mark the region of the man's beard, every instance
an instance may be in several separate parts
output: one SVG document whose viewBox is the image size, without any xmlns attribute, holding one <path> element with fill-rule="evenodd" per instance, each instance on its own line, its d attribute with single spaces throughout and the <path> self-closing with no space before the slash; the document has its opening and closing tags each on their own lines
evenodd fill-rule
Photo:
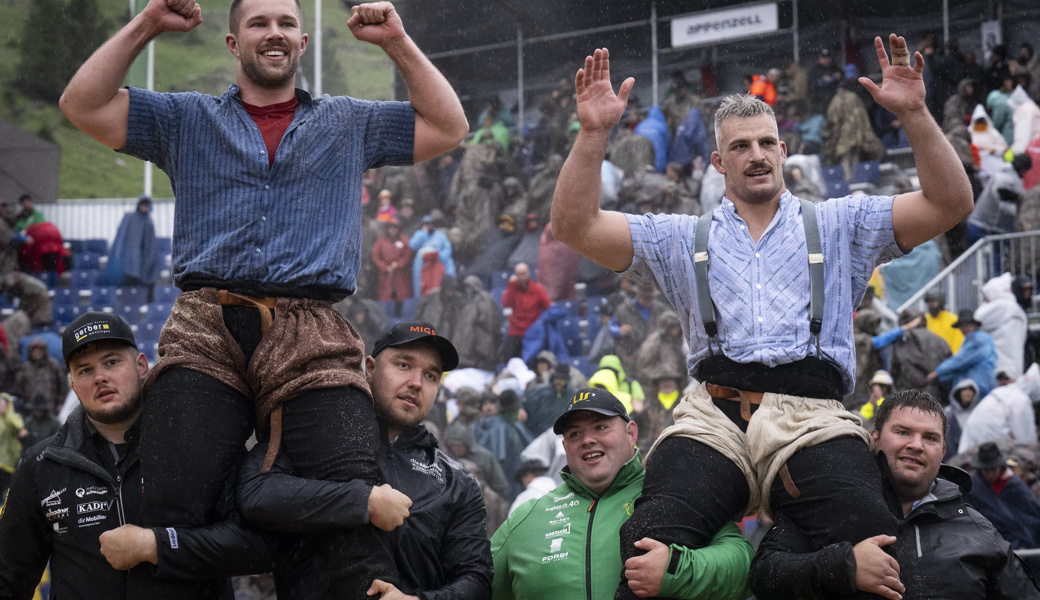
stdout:
<svg viewBox="0 0 1040 600">
<path fill-rule="evenodd" d="M 288 66 L 291 67 L 280 73 L 276 72 L 273 73 L 262 68 L 258 59 L 253 61 L 245 60 L 241 61 L 243 72 L 250 81 L 262 87 L 270 89 L 275 89 L 283 87 L 292 80 L 295 75 L 299 60 L 297 56 L 291 60 Z"/>
<path fill-rule="evenodd" d="M 88 410 L 84 404 L 84 411 L 91 420 L 107 425 L 114 425 L 125 422 L 141 409 L 143 398 L 143 386 L 140 386 L 126 403 L 115 407 L 107 407 L 102 410 Z"/>
</svg>

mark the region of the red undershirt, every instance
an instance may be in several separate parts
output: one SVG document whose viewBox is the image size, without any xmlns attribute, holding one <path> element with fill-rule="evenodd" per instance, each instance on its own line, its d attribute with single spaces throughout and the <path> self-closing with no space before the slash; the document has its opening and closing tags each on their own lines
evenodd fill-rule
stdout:
<svg viewBox="0 0 1040 600">
<path fill-rule="evenodd" d="M 273 165 L 276 151 L 285 132 L 292 120 L 299 100 L 294 96 L 291 100 L 281 103 L 261 107 L 248 104 L 243 101 L 242 105 L 257 125 L 261 133 L 267 149 L 269 168 Z"/>
</svg>

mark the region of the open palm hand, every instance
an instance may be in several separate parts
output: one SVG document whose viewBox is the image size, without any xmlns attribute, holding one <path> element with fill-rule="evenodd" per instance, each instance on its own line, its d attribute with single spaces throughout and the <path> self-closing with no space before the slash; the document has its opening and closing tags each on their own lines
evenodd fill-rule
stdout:
<svg viewBox="0 0 1040 600">
<path fill-rule="evenodd" d="M 575 83 L 577 98 L 577 113 L 583 129 L 591 131 L 611 128 L 619 121 L 627 105 L 628 96 L 634 84 L 634 78 L 625 79 L 615 96 L 610 80 L 609 53 L 605 48 L 595 50 L 592 56 L 586 57 L 584 67 L 578 71 L 575 77 Z"/>
<path fill-rule="evenodd" d="M 879 87 L 866 77 L 859 78 L 859 82 L 867 89 L 878 103 L 898 117 L 912 111 L 926 110 L 925 98 L 926 93 L 922 74 L 924 66 L 923 56 L 918 52 L 914 52 L 914 63 L 913 67 L 890 64 L 888 54 L 880 37 L 875 37 L 875 46 L 882 71 L 882 85 Z M 907 52 L 906 40 L 902 37 L 890 33 L 889 42 L 894 57 L 898 51 Z"/>
</svg>

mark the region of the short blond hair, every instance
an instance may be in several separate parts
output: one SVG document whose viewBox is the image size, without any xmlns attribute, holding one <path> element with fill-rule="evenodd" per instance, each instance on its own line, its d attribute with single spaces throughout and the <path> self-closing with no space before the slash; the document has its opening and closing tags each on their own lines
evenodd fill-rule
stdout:
<svg viewBox="0 0 1040 600">
<path fill-rule="evenodd" d="M 767 114 L 775 120 L 775 114 L 772 108 L 758 97 L 750 94 L 735 94 L 724 98 L 715 114 L 714 122 L 716 145 L 721 151 L 721 125 L 727 118 L 749 118 Z"/>
</svg>

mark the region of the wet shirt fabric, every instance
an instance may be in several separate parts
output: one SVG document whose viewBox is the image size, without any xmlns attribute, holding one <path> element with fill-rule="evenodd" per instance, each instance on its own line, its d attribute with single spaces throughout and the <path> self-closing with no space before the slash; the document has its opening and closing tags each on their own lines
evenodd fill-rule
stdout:
<svg viewBox="0 0 1040 600">
<path fill-rule="evenodd" d="M 718 313 L 718 336 L 713 344 L 717 352 L 720 345 L 726 357 L 740 363 L 761 363 L 772 368 L 816 355 L 815 344 L 810 344 L 808 255 L 799 199 L 785 190 L 775 217 L 756 244 L 728 198 L 713 213 L 708 246 L 710 294 Z M 845 395 L 852 392 L 855 380 L 855 356 L 851 316 L 860 302 L 874 267 L 904 254 L 895 243 L 891 212 L 893 196 L 864 196 L 832 199 L 815 205 L 824 259 L 824 314 L 820 342 L 820 358 L 840 369 Z M 627 215 L 636 257 L 628 272 L 656 281 L 681 318 L 682 329 L 691 349 L 686 362 L 693 376 L 699 379 L 698 364 L 710 355 L 707 337 L 700 318 L 694 272 L 694 235 L 698 218 L 691 215 Z"/>
<path fill-rule="evenodd" d="M 197 93 L 156 93 L 131 87 L 127 140 L 120 152 L 153 162 L 169 175 L 177 200 L 173 239 L 173 279 L 179 287 L 193 289 L 222 282 L 241 282 L 232 289 L 255 296 L 299 295 L 336 301 L 353 292 L 360 264 L 361 210 L 361 178 L 365 170 L 389 164 L 411 164 L 414 153 L 414 109 L 406 102 L 369 102 L 342 96 L 312 99 L 305 91 L 295 90 L 299 105 L 279 145 L 273 166 L 269 166 L 268 150 L 258 126 L 242 106 L 237 85 L 218 97 Z"/>
</svg>

